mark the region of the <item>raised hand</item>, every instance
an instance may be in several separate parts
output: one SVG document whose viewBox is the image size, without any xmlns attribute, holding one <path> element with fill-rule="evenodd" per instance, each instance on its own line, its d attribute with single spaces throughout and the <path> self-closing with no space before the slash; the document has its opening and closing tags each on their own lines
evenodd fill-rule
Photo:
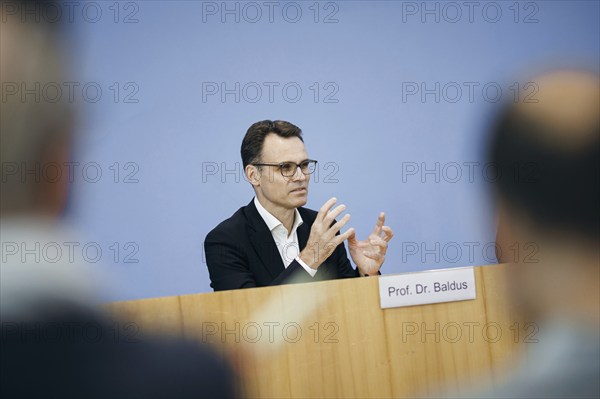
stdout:
<svg viewBox="0 0 600 399">
<path fill-rule="evenodd" d="M 384 225 L 385 221 L 385 215 L 382 211 L 379 216 L 375 227 L 372 233 L 366 239 L 361 241 L 357 240 L 354 233 L 348 239 L 348 245 L 350 254 L 354 262 L 357 266 L 361 275 L 373 275 L 377 274 L 385 259 L 388 243 L 393 238 L 393 232 L 390 227 Z"/>
<path fill-rule="evenodd" d="M 299 255 L 301 260 L 313 269 L 317 269 L 333 252 L 338 245 L 355 233 L 352 227 L 342 234 L 336 235 L 340 230 L 350 219 L 350 215 L 347 214 L 334 224 L 332 224 L 336 218 L 346 209 L 345 205 L 340 205 L 330 211 L 330 210 L 337 200 L 335 198 L 331 198 L 321 207 L 311 228 L 310 234 L 306 246 Z"/>
</svg>

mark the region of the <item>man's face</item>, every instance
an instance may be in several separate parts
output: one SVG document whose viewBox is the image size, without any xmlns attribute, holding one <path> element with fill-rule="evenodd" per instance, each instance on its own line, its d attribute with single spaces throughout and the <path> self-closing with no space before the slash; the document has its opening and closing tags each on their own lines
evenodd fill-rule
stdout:
<svg viewBox="0 0 600 399">
<path fill-rule="evenodd" d="M 307 201 L 308 187 L 310 176 L 303 174 L 298 167 L 293 176 L 287 177 L 282 176 L 281 171 L 277 166 L 262 166 L 260 171 L 257 175 L 259 176 L 258 182 L 255 186 L 258 198 L 268 211 L 276 208 L 293 209 L 305 205 Z M 303 142 L 298 137 L 284 138 L 274 134 L 268 134 L 264 141 L 260 163 L 271 163 L 278 164 L 284 162 L 292 162 L 299 164 L 308 159 L 308 156 Z"/>
</svg>

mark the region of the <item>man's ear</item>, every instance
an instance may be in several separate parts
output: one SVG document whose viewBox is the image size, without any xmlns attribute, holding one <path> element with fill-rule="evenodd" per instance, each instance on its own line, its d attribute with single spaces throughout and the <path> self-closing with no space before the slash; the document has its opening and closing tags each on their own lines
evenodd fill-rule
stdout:
<svg viewBox="0 0 600 399">
<path fill-rule="evenodd" d="M 256 166 L 252 165 L 247 165 L 245 168 L 245 173 L 247 181 L 248 181 L 255 187 L 259 186 L 260 184 L 260 174 Z"/>
</svg>

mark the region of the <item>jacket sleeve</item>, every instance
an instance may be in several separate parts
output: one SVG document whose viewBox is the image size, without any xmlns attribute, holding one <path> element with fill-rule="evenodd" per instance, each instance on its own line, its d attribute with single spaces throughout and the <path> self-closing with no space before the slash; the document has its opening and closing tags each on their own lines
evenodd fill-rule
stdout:
<svg viewBox="0 0 600 399">
<path fill-rule="evenodd" d="M 301 283 L 314 281 L 313 277 L 294 259 L 283 272 L 278 276 L 274 279 L 271 285 L 278 285 L 296 283 Z"/>
<path fill-rule="evenodd" d="M 216 291 L 255 287 L 259 286 L 256 281 L 253 274 L 248 267 L 249 261 L 244 248 L 240 247 L 237 240 L 222 230 L 217 228 L 209 233 L 206 238 L 204 244 L 207 265 L 211 282 L 211 287 Z M 291 264 L 276 277 L 269 285 L 279 285 L 291 283 L 309 282 L 314 280 L 295 259 Z"/>
<path fill-rule="evenodd" d="M 345 278 L 358 277 L 360 276 L 358 268 L 354 269 L 347 255 L 344 243 L 338 245 L 335 251 L 338 273 L 338 278 Z"/>
<path fill-rule="evenodd" d="M 248 260 L 246 255 L 242 249 L 236 243 L 237 241 L 221 230 L 215 229 L 208 234 L 204 242 L 205 255 L 211 281 L 211 287 L 216 291 L 243 288 L 247 288 L 256 287 L 257 285 L 253 275 L 248 268 Z"/>
</svg>

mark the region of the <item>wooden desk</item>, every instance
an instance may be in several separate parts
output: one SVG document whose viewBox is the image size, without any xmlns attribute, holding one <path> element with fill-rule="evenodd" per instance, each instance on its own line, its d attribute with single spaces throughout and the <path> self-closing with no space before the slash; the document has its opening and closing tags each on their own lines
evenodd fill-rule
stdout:
<svg viewBox="0 0 600 399">
<path fill-rule="evenodd" d="M 448 392 L 465 393 L 473 380 L 483 384 L 502 374 L 503 363 L 515 350 L 528 332 L 508 306 L 506 288 L 502 274 L 506 265 L 475 267 L 477 300 L 381 310 L 379 304 L 378 277 L 361 278 L 140 300 L 108 304 L 106 308 L 120 319 L 137 323 L 143 333 L 154 331 L 211 343 L 234 360 L 243 376 L 242 389 L 249 397 L 400 397 Z"/>
</svg>

